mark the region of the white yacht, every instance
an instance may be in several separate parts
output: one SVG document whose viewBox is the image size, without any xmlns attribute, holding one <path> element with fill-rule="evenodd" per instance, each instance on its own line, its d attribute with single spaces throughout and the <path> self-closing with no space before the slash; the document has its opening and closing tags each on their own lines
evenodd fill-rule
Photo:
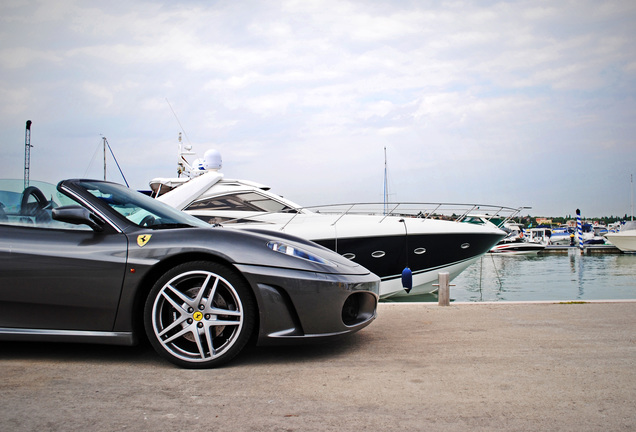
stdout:
<svg viewBox="0 0 636 432">
<path fill-rule="evenodd" d="M 496 226 L 485 220 L 478 224 L 462 222 L 474 210 L 504 213 L 514 216 L 520 209 L 495 206 L 424 204 L 352 204 L 314 208 L 304 207 L 271 192 L 269 187 L 251 181 L 228 179 L 220 172 L 221 164 L 220 154 L 213 150 L 208 151 L 203 159 L 188 163 L 183 155 L 192 154 L 180 149 L 178 171 L 186 177 L 153 179 L 150 183 L 153 195 L 163 202 L 213 224 L 252 230 L 273 230 L 300 236 L 333 250 L 365 267 L 382 279 L 380 294 L 382 298 L 433 292 L 440 272 L 449 272 L 451 279 L 483 255 L 506 234 Z"/>
<path fill-rule="evenodd" d="M 619 231 L 615 232 L 609 232 L 604 235 L 607 240 L 618 248 L 623 252 L 628 253 L 636 253 L 636 222 L 632 221 L 629 221 L 622 225 Z"/>
</svg>

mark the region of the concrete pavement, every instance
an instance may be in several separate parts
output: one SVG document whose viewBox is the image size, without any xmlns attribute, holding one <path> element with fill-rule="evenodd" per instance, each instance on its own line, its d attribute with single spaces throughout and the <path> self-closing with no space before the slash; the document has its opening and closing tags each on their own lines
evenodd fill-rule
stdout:
<svg viewBox="0 0 636 432">
<path fill-rule="evenodd" d="M 357 431 L 416 430 L 439 431 L 607 431 L 636 430 L 636 302 L 576 304 L 453 304 L 447 308 L 431 304 L 380 304 L 378 320 L 359 333 L 329 344 L 289 347 L 256 348 L 225 367 L 204 371 L 179 369 L 160 359 L 149 347 L 117 347 L 96 345 L 0 343 L 0 431 L 94 430 L 130 431 L 253 431 Z"/>
</svg>

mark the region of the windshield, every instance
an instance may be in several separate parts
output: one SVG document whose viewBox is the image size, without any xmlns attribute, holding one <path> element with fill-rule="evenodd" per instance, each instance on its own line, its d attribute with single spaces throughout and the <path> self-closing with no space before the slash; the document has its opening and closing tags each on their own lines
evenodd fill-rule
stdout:
<svg viewBox="0 0 636 432">
<path fill-rule="evenodd" d="M 78 184 L 107 205 L 117 213 L 129 221 L 139 226 L 153 229 L 183 227 L 210 227 L 206 223 L 194 217 L 174 209 L 156 200 L 118 184 L 88 180 L 79 182 Z"/>
<path fill-rule="evenodd" d="M 21 210 L 24 212 L 22 206 L 26 206 L 34 202 L 37 198 L 28 192 L 36 188 L 40 190 L 43 196 L 49 203 L 51 207 L 55 207 L 76 204 L 73 200 L 59 192 L 54 184 L 38 181 L 29 181 L 29 188 L 25 187 L 23 179 L 2 179 L 0 182 L 0 205 L 4 207 L 5 211 L 19 214 Z"/>
<path fill-rule="evenodd" d="M 236 211 L 278 212 L 290 212 L 297 213 L 297 211 L 284 204 L 269 197 L 253 192 L 244 192 L 242 193 L 231 194 L 206 198 L 196 201 L 189 205 L 185 210 L 213 210 Z"/>
<path fill-rule="evenodd" d="M 59 192 L 54 184 L 38 181 L 31 181 L 25 186 L 23 179 L 8 180 L 0 180 L 0 225 L 14 225 L 38 228 L 70 229 L 77 230 L 91 230 L 88 226 L 73 225 L 52 219 L 52 210 L 58 207 L 79 204 L 75 201 Z"/>
</svg>

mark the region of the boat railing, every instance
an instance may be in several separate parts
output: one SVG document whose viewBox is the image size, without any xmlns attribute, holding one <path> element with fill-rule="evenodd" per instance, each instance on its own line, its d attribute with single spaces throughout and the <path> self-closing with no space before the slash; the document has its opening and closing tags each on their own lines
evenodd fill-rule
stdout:
<svg viewBox="0 0 636 432">
<path fill-rule="evenodd" d="M 299 215 L 307 211 L 320 214 L 337 216 L 331 225 L 335 225 L 345 217 L 349 215 L 363 215 L 384 216 L 379 220 L 380 224 L 388 217 L 416 218 L 424 220 L 431 219 L 437 219 L 457 222 L 482 223 L 490 222 L 499 227 L 519 216 L 523 210 L 529 209 L 532 207 L 510 207 L 497 205 L 481 204 L 408 202 L 399 203 L 345 203 L 299 207 L 285 211 L 292 217 L 281 227 L 281 231 Z M 265 215 L 278 213 L 280 212 L 265 212 L 224 222 L 228 223 L 253 218 L 259 218 Z"/>
<path fill-rule="evenodd" d="M 427 219 L 439 219 L 460 222 L 473 222 L 476 218 L 495 223 L 498 227 L 519 216 L 522 211 L 531 207 L 510 207 L 498 205 L 481 204 L 447 203 L 405 202 L 399 203 L 360 203 L 334 204 L 304 207 L 301 209 L 323 214 L 339 214 L 337 221 L 348 214 L 367 215 L 383 215 L 385 218 L 391 216 Z"/>
</svg>

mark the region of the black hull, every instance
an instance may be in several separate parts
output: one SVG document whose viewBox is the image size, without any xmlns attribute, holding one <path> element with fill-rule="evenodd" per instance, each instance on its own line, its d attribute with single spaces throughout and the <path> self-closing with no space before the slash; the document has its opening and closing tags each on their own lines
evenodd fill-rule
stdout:
<svg viewBox="0 0 636 432">
<path fill-rule="evenodd" d="M 352 260 L 368 269 L 384 280 L 400 277 L 404 268 L 408 266 L 414 274 L 442 269 L 451 265 L 461 263 L 480 256 L 489 251 L 504 236 L 496 233 L 440 233 L 436 234 L 403 235 L 379 237 L 345 238 L 322 240 L 313 240 L 317 243 L 345 256 L 353 256 Z M 373 257 L 381 254 L 377 252 L 385 252 L 382 257 Z"/>
</svg>

